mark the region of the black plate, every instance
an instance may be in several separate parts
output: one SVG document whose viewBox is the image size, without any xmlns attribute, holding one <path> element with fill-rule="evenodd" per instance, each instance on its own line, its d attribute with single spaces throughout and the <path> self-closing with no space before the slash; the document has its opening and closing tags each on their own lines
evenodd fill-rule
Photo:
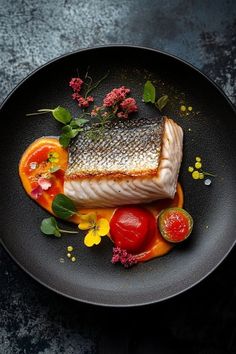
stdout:
<svg viewBox="0 0 236 354">
<path fill-rule="evenodd" d="M 7 122 L 7 129 L 3 128 L 0 141 L 1 155 L 1 225 L 2 243 L 11 256 L 24 270 L 41 283 L 51 289 L 70 298 L 94 304 L 116 306 L 132 306 L 157 302 L 179 294 L 199 282 L 215 269 L 230 251 L 235 242 L 236 220 L 235 216 L 236 202 L 236 162 L 235 158 L 236 142 L 236 126 L 235 111 L 226 96 L 205 76 L 192 66 L 171 55 L 145 48 L 122 46 L 112 46 L 82 50 L 59 58 L 38 69 L 19 85 L 4 102 L 1 109 L 1 122 Z M 107 90 L 124 85 L 131 88 L 133 97 L 137 98 L 141 116 L 155 116 L 159 113 L 141 103 L 143 83 L 148 79 L 155 80 L 158 94 L 169 94 L 170 102 L 163 113 L 170 114 L 183 128 L 185 133 L 184 156 L 180 177 L 185 193 L 185 208 L 193 215 L 195 226 L 191 238 L 167 255 L 126 270 L 110 263 L 111 255 L 111 244 L 107 238 L 100 247 L 89 249 L 83 246 L 82 237 L 46 238 L 39 231 L 40 221 L 48 214 L 29 198 L 25 194 L 18 176 L 18 162 L 26 147 L 35 139 L 44 135 L 57 135 L 60 130 L 59 124 L 46 116 L 26 117 L 26 113 L 33 112 L 41 108 L 52 108 L 58 105 L 66 106 L 76 115 L 77 108 L 71 97 L 71 91 L 68 85 L 70 78 L 77 75 L 77 71 L 83 76 L 88 67 L 91 76 L 96 80 L 110 69 L 110 76 L 100 87 L 94 95 L 98 104 Z M 217 175 L 208 188 L 202 181 L 194 181 L 187 171 L 187 167 L 192 164 L 197 155 L 202 156 L 204 168 Z M 78 260 L 75 264 L 66 259 L 66 247 L 69 243 L 75 246 Z M 181 102 L 194 108 L 188 116 L 180 113 Z M 64 263 L 60 262 L 61 257 L 65 259 Z"/>
</svg>

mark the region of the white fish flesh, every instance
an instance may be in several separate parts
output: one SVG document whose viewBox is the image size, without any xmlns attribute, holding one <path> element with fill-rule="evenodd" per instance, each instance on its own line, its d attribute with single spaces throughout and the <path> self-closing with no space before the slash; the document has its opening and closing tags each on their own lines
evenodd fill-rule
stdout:
<svg viewBox="0 0 236 354">
<path fill-rule="evenodd" d="M 183 141 L 183 129 L 171 119 L 164 117 L 153 122 L 146 119 L 130 120 L 114 123 L 106 128 L 102 137 L 95 141 L 88 138 L 86 132 L 75 138 L 69 148 L 69 160 L 64 183 L 64 193 L 81 207 L 114 207 L 122 205 L 145 203 L 164 198 L 174 198 L 176 190 L 179 171 L 182 159 Z"/>
</svg>

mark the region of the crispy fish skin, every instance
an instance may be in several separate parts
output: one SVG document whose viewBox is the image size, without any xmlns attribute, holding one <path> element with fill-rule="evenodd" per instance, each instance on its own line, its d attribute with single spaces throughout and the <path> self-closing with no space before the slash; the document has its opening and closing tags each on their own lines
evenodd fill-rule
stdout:
<svg viewBox="0 0 236 354">
<path fill-rule="evenodd" d="M 133 176 L 144 175 L 153 172 L 154 175 L 158 167 L 163 133 L 164 129 L 164 119 L 158 122 L 150 124 L 150 121 L 140 119 L 136 122 L 132 120 L 124 122 L 119 121 L 107 127 L 102 138 L 94 142 L 81 134 L 69 149 L 69 161 L 68 168 L 66 172 L 66 179 L 76 179 L 80 177 L 105 176 Z"/>
<path fill-rule="evenodd" d="M 164 198 L 173 198 L 175 194 L 179 170 L 182 159 L 183 131 L 173 120 L 166 117 L 154 123 L 147 120 L 120 122 L 107 128 L 102 139 L 93 142 L 84 135 L 80 135 L 72 144 L 69 149 L 69 161 L 64 184 L 64 193 L 73 200 L 81 207 L 114 207 L 119 205 L 145 203 Z"/>
</svg>

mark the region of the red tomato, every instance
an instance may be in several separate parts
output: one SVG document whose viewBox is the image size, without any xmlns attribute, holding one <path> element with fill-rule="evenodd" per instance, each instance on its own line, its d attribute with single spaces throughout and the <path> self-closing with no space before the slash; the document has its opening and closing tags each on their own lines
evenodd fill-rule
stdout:
<svg viewBox="0 0 236 354">
<path fill-rule="evenodd" d="M 152 213 L 147 210 L 143 208 L 137 207 L 121 207 L 116 210 L 110 222 L 110 231 L 111 237 L 116 246 L 126 250 L 129 252 L 134 254 L 145 250 L 145 248 L 154 234 L 156 229 L 156 221 Z"/>
</svg>

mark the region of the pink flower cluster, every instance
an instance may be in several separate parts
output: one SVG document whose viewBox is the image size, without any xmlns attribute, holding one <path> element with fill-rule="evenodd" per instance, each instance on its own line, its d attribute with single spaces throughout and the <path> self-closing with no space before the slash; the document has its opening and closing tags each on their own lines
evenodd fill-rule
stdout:
<svg viewBox="0 0 236 354">
<path fill-rule="evenodd" d="M 110 107 L 116 105 L 121 102 L 125 99 L 127 94 L 130 93 L 130 89 L 129 89 L 124 86 L 119 87 L 121 88 L 116 88 L 106 95 L 103 101 L 103 105 L 106 107 Z"/>
<path fill-rule="evenodd" d="M 129 114 L 137 111 L 138 109 L 136 102 L 134 98 L 128 97 L 130 98 L 126 98 L 122 103 L 121 101 L 119 108 L 120 106 L 121 111 L 117 113 L 118 118 L 128 118 L 128 116 Z"/>
<path fill-rule="evenodd" d="M 130 93 L 130 89 L 129 89 L 124 86 L 119 87 L 121 88 L 115 88 L 110 92 L 106 95 L 103 101 L 103 105 L 100 107 L 95 106 L 91 113 L 91 117 L 96 117 L 99 113 L 103 112 L 102 114 L 103 116 L 107 114 L 106 109 L 111 110 L 113 114 L 115 114 L 118 118 L 122 118 L 126 119 L 130 113 L 136 112 L 138 109 L 135 99 L 130 97 L 125 97 Z"/>
<path fill-rule="evenodd" d="M 120 248 L 121 247 L 114 247 L 113 250 L 113 254 L 111 262 L 114 264 L 119 263 L 120 263 L 126 268 L 128 268 L 136 264 L 137 264 L 137 258 L 136 256 L 129 253 L 125 250 Z"/>
<path fill-rule="evenodd" d="M 73 100 L 77 101 L 78 105 L 82 108 L 86 108 L 89 107 L 89 104 L 94 101 L 94 98 L 91 96 L 86 97 L 86 98 L 79 94 L 81 90 L 83 83 L 84 83 L 83 80 L 78 77 L 76 78 L 72 78 L 70 82 L 69 81 L 69 86 L 73 89 L 74 93 L 72 95 Z"/>
<path fill-rule="evenodd" d="M 73 90 L 75 92 L 79 93 L 84 82 L 83 81 L 83 80 L 78 77 L 76 78 L 72 78 L 69 84 L 69 85 Z"/>
<path fill-rule="evenodd" d="M 35 199 L 37 199 L 42 195 L 44 190 L 48 190 L 52 185 L 51 181 L 49 179 L 42 177 L 41 176 L 38 180 L 38 186 L 31 191 L 31 196 Z"/>
</svg>

